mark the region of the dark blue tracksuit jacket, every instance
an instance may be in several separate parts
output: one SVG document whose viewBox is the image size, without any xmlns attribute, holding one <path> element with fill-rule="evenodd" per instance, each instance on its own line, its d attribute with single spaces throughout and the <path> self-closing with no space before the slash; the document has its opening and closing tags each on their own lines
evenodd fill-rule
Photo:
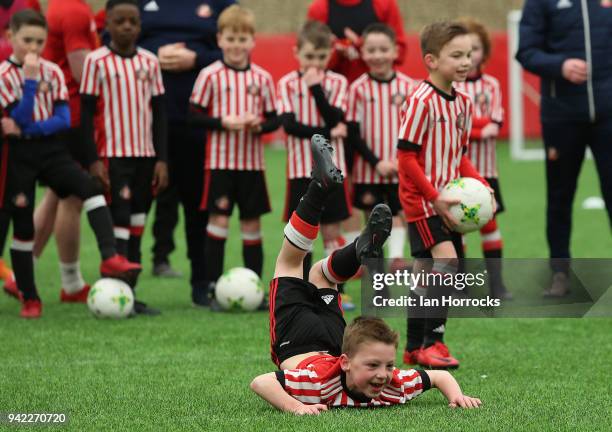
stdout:
<svg viewBox="0 0 612 432">
<path fill-rule="evenodd" d="M 520 25 L 520 36 L 519 49 L 516 57 L 525 69 L 540 76 L 542 80 L 542 89 L 541 115 L 543 121 L 594 121 L 612 117 L 612 8 L 603 6 L 601 0 L 526 0 Z M 562 64 L 568 58 L 579 58 L 587 61 L 591 70 L 588 81 L 581 85 L 572 84 L 562 77 Z"/>
<path fill-rule="evenodd" d="M 139 45 L 151 51 L 156 54 L 160 46 L 170 43 L 185 42 L 187 47 L 197 53 L 197 64 L 194 70 L 180 73 L 164 72 L 163 78 L 168 104 L 168 114 L 170 122 L 183 121 L 187 118 L 189 99 L 194 83 L 201 69 L 222 57 L 221 52 L 216 44 L 217 21 L 219 14 L 228 6 L 236 2 L 234 0 L 140 0 L 139 4 L 141 13 L 142 29 Z"/>
</svg>

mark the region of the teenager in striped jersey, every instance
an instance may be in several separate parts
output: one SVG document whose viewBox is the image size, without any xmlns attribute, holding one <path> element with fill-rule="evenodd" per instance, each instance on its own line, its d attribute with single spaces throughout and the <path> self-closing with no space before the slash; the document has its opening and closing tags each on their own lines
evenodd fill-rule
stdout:
<svg viewBox="0 0 612 432">
<path fill-rule="evenodd" d="M 346 126 L 343 122 L 348 93 L 348 83 L 345 77 L 326 69 L 331 54 L 332 44 L 332 32 L 326 25 L 317 21 L 308 21 L 299 32 L 294 54 L 299 63 L 299 69 L 291 72 L 280 79 L 278 85 L 278 111 L 287 136 L 287 175 L 288 179 L 284 215 L 285 222 L 295 209 L 309 184 L 312 164 L 309 148 L 310 144 L 309 139 L 315 133 L 331 138 L 336 165 L 346 174 L 347 169 L 345 160 L 343 140 L 347 135 Z M 347 219 L 351 213 L 347 182 L 337 189 L 328 197 L 322 217 L 321 232 L 326 256 L 345 244 L 345 240 L 341 233 L 341 222 Z M 308 255 L 304 261 L 305 265 L 304 275 L 308 275 L 312 257 Z M 344 296 L 346 310 L 354 309 L 354 305 Z"/>
<path fill-rule="evenodd" d="M 375 23 L 367 26 L 362 35 L 362 57 L 370 70 L 352 82 L 349 92 L 349 106 L 346 117 L 349 130 L 349 143 L 356 151 L 352 173 L 354 190 L 353 197 L 353 205 L 367 213 L 377 204 L 386 203 L 391 209 L 393 216 L 393 229 L 390 237 L 388 258 L 392 260 L 390 269 L 391 273 L 407 265 L 403 259 L 405 240 L 407 236 L 398 195 L 397 162 L 397 142 L 402 106 L 416 83 L 412 79 L 394 69 L 394 63 L 398 54 L 395 32 L 385 24 Z"/>
<path fill-rule="evenodd" d="M 274 278 L 270 285 L 270 325 L 272 358 L 279 370 L 258 376 L 251 382 L 251 389 L 277 409 L 299 415 L 317 415 L 331 407 L 380 407 L 406 403 L 432 387 L 436 387 L 447 397 L 450 407 L 478 408 L 482 401 L 463 394 L 455 379 L 446 371 L 401 370 L 394 367 L 399 335 L 380 318 L 358 317 L 347 327 L 336 285 L 350 278 L 358 271 L 363 258 L 382 258 L 382 247 L 391 230 L 391 211 L 387 205 L 381 204 L 373 209 L 365 228 L 357 239 L 314 265 L 309 274 L 307 280 L 303 279 L 303 260 L 316 239 L 326 198 L 341 186 L 343 178 L 340 170 L 333 163 L 333 146 L 319 134 L 312 137 L 313 175 L 306 191 L 284 230 L 285 238 L 277 259 Z"/>
<path fill-rule="evenodd" d="M 279 126 L 276 115 L 274 86 L 271 75 L 261 67 L 250 62 L 250 54 L 254 46 L 255 20 L 253 12 L 238 5 L 232 5 L 221 13 L 218 20 L 218 42 L 223 54 L 223 60 L 216 61 L 202 70 L 196 80 L 190 100 L 192 107 L 191 121 L 207 129 L 204 188 L 201 207 L 209 212 L 206 243 L 207 261 L 206 276 L 210 293 L 214 292 L 214 285 L 223 271 L 225 244 L 228 235 L 229 221 L 235 203 L 239 206 L 244 265 L 261 276 L 263 267 L 263 250 L 260 217 L 271 211 L 264 172 L 264 151 L 261 135 L 275 130 Z M 218 305 L 215 301 L 211 306 L 216 310 Z"/>
<path fill-rule="evenodd" d="M 140 31 L 140 14 L 136 0 L 109 0 L 106 5 L 107 27 L 111 40 L 109 45 L 93 51 L 86 57 L 80 91 L 82 96 L 81 113 L 83 133 L 90 147 L 97 146 L 98 154 L 90 157 L 96 167 L 95 171 L 111 198 L 110 205 L 114 226 L 114 233 L 120 253 L 135 262 L 141 263 L 141 241 L 145 226 L 145 220 L 154 196 L 167 186 L 167 120 L 163 98 L 164 90 L 159 62 L 154 54 L 135 45 Z M 137 300 L 134 310 L 139 314 L 157 315 L 159 311 Z M 132 288 L 137 285 L 137 274 L 129 282 Z"/>
<path fill-rule="evenodd" d="M 502 251 L 503 243 L 501 233 L 498 228 L 496 216 L 504 210 L 498 176 L 496 158 L 496 140 L 504 117 L 501 89 L 498 80 L 492 76 L 482 72 L 482 67 L 490 57 L 491 51 L 491 43 L 489 35 L 483 24 L 471 18 L 466 18 L 459 21 L 469 30 L 472 43 L 472 68 L 465 82 L 457 82 L 455 86 L 470 96 L 474 103 L 474 114 L 468 154 L 474 166 L 487 181 L 494 191 L 497 204 L 496 215 L 488 224 L 481 228 L 482 248 L 489 277 L 490 296 L 503 299 L 512 299 L 512 294 L 506 289 L 502 279 Z"/>
<path fill-rule="evenodd" d="M 446 184 L 460 177 L 473 177 L 488 185 L 471 163 L 466 153 L 469 144 L 473 106 L 471 98 L 453 87 L 453 82 L 465 81 L 472 66 L 471 57 L 472 46 L 468 31 L 462 24 L 444 21 L 428 25 L 421 34 L 421 47 L 429 77 L 415 88 L 407 103 L 407 109 L 400 128 L 398 145 L 400 200 L 408 222 L 411 252 L 416 259 L 413 271 L 418 272 L 422 270 L 442 273 L 443 278 L 457 272 L 459 260 L 463 255 L 461 235 L 452 230 L 456 223 L 449 210 L 450 206 L 460 202 L 441 198 L 439 192 Z M 415 308 L 409 310 L 407 346 L 403 361 L 438 368 L 456 368 L 460 364 L 450 353 L 443 341 L 448 308 L 441 307 L 423 318 Z M 451 295 L 453 289 L 435 285 L 418 287 L 412 293 L 437 298 L 444 294 Z M 492 204 L 495 209 L 495 201 L 492 194 Z"/>
</svg>

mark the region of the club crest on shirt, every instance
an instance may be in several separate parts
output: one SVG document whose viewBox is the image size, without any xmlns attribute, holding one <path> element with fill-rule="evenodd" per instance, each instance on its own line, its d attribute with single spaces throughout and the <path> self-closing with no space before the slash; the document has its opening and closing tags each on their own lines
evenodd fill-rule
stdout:
<svg viewBox="0 0 612 432">
<path fill-rule="evenodd" d="M 482 113 L 488 112 L 490 104 L 489 96 L 485 93 L 479 93 L 475 95 L 475 103 L 478 107 Z"/>
<path fill-rule="evenodd" d="M 148 74 L 147 70 L 143 69 L 138 69 L 136 72 L 136 76 L 139 81 L 146 81 L 148 78 Z"/>
<path fill-rule="evenodd" d="M 27 197 L 24 193 L 19 193 L 14 197 L 13 202 L 16 208 L 24 208 L 28 206 L 29 202 L 28 198 Z"/>
<path fill-rule="evenodd" d="M 199 6 L 196 11 L 197 16 L 201 18 L 207 18 L 211 17 L 213 13 L 212 9 L 209 4 L 204 3 Z"/>
<path fill-rule="evenodd" d="M 458 114 L 457 119 L 457 125 L 458 129 L 463 130 L 465 129 L 466 119 L 466 117 L 464 113 L 462 112 Z"/>
<path fill-rule="evenodd" d="M 126 185 L 122 187 L 119 192 L 119 196 L 124 200 L 130 200 L 132 195 L 131 194 L 131 190 L 128 185 Z"/>
<path fill-rule="evenodd" d="M 52 87 L 51 83 L 45 80 L 41 80 L 38 84 L 38 92 L 42 93 L 46 93 L 50 92 Z"/>
<path fill-rule="evenodd" d="M 261 93 L 261 87 L 256 84 L 249 84 L 247 88 L 248 93 L 253 96 L 259 96 Z"/>
<path fill-rule="evenodd" d="M 393 105 L 397 106 L 401 106 L 403 103 L 406 97 L 407 96 L 401 93 L 396 93 L 391 98 Z"/>
</svg>

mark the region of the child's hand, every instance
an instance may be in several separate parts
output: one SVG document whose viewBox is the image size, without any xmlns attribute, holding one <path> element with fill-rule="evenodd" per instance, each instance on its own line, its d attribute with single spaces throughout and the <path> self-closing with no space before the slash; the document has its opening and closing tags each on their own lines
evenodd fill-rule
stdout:
<svg viewBox="0 0 612 432">
<path fill-rule="evenodd" d="M 249 112 L 244 116 L 245 126 L 246 128 L 255 133 L 260 133 L 261 129 L 262 118 L 254 114 Z"/>
<path fill-rule="evenodd" d="M 309 405 L 302 404 L 295 409 L 291 411 L 297 415 L 319 415 L 323 411 L 327 411 L 329 408 L 325 405 L 321 404 Z"/>
<path fill-rule="evenodd" d="M 167 163 L 163 161 L 157 161 L 154 167 L 153 179 L 152 184 L 153 189 L 153 193 L 155 196 L 166 188 L 168 184 L 168 172 Z"/>
<path fill-rule="evenodd" d="M 325 75 L 324 71 L 318 69 L 314 67 L 309 67 L 304 73 L 302 77 L 304 81 L 307 85 L 309 87 L 319 84 L 321 84 L 323 80 Z"/>
<path fill-rule="evenodd" d="M 9 136 L 7 135 L 20 136 L 21 134 L 21 130 L 17 124 L 12 118 L 8 117 L 3 117 L 0 121 L 2 127 L 2 131 L 4 135 Z"/>
<path fill-rule="evenodd" d="M 348 132 L 346 124 L 341 122 L 342 123 L 338 123 L 335 127 L 330 130 L 330 137 L 333 138 L 346 138 Z"/>
<path fill-rule="evenodd" d="M 482 138 L 486 139 L 487 138 L 493 138 L 498 136 L 499 132 L 499 125 L 496 123 L 489 123 L 482 129 L 481 134 Z"/>
<path fill-rule="evenodd" d="M 454 218 L 449 209 L 452 206 L 460 203 L 461 201 L 457 199 L 447 199 L 438 197 L 433 203 L 433 207 L 436 212 L 442 219 L 447 228 L 453 230 L 457 226 L 457 222 Z"/>
<path fill-rule="evenodd" d="M 493 214 L 495 214 L 497 210 L 497 203 L 494 190 L 490 187 L 488 187 L 488 189 L 491 195 L 491 202 L 492 206 Z"/>
<path fill-rule="evenodd" d="M 244 130 L 245 126 L 245 119 L 241 116 L 233 115 L 229 115 L 222 118 L 222 124 L 223 128 L 231 131 L 235 131 Z"/>
<path fill-rule="evenodd" d="M 37 79 L 39 74 L 40 61 L 38 55 L 33 53 L 29 53 L 24 56 L 23 70 L 25 79 Z"/>
<path fill-rule="evenodd" d="M 482 403 L 480 399 L 467 396 L 462 394 L 452 398 L 449 402 L 449 408 L 456 408 L 458 407 L 467 409 L 478 408 L 480 407 Z"/>
<path fill-rule="evenodd" d="M 376 170 L 381 176 L 386 177 L 393 177 L 397 172 L 397 168 L 396 164 L 392 161 L 386 160 L 381 160 L 377 163 L 376 168 Z"/>
</svg>

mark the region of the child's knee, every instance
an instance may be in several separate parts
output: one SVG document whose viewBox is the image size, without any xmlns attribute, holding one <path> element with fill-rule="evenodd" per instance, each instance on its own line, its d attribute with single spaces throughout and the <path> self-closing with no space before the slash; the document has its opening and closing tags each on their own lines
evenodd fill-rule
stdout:
<svg viewBox="0 0 612 432">
<path fill-rule="evenodd" d="M 337 285 L 326 278 L 323 272 L 322 265 L 323 267 L 324 260 L 320 260 L 314 264 L 310 270 L 308 278 L 309 282 L 316 286 L 318 288 L 326 288 L 337 289 Z"/>
</svg>

